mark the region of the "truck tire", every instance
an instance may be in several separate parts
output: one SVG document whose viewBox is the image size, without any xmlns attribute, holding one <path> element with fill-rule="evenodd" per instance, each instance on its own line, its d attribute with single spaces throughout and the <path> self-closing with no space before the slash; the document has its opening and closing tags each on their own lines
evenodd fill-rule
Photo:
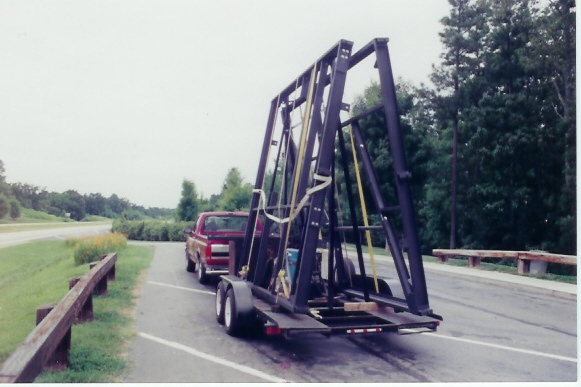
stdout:
<svg viewBox="0 0 581 387">
<path fill-rule="evenodd" d="M 196 266 L 195 262 L 192 261 L 188 252 L 186 250 L 185 256 L 186 254 L 186 270 L 189 272 L 195 272 L 195 268 Z"/>
<path fill-rule="evenodd" d="M 223 325 L 224 323 L 225 295 L 226 297 L 226 286 L 224 282 L 220 281 L 217 286 L 215 303 L 216 315 L 216 319 L 219 324 Z"/>
<path fill-rule="evenodd" d="M 200 284 L 204 284 L 207 282 L 208 276 L 206 273 L 206 269 L 204 264 L 200 261 L 198 271 L 198 279 Z"/>
<path fill-rule="evenodd" d="M 225 303 L 224 308 L 224 321 L 227 334 L 234 337 L 239 336 L 241 329 L 241 322 L 236 307 L 236 303 L 233 290 L 231 287 L 226 293 Z"/>
</svg>

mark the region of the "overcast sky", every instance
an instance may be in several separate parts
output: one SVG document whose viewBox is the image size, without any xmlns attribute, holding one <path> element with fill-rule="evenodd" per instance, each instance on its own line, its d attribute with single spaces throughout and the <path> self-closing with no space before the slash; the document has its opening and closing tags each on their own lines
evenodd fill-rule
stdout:
<svg viewBox="0 0 581 387">
<path fill-rule="evenodd" d="M 440 19 L 450 11 L 446 0 L 311 1 L 236 0 L 166 1 L 0 0 L 0 158 L 5 164 L 7 181 L 34 184 L 59 193 L 72 188 L 83 194 L 98 192 L 106 196 L 115 193 L 138 205 L 174 208 L 178 204 L 183 178 L 194 181 L 199 191 L 206 197 L 219 192 L 229 167 L 239 167 L 246 181 L 254 183 L 271 99 L 340 39 L 354 41 L 354 52 L 376 37 L 388 37 L 394 75 L 417 85 L 428 82 L 431 65 L 438 62 L 441 49 L 438 33 L 441 29 Z M 344 102 L 349 102 L 370 83 L 370 75 L 364 72 L 348 79 Z"/>
</svg>

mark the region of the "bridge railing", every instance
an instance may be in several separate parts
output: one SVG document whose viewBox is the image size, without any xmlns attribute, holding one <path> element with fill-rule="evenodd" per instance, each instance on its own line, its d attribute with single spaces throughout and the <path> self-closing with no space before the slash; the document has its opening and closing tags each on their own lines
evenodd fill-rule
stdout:
<svg viewBox="0 0 581 387">
<path fill-rule="evenodd" d="M 93 320 L 93 308 L 92 295 L 97 294 L 103 296 L 107 295 L 107 280 L 115 280 L 115 264 L 117 260 L 117 253 L 102 256 L 101 261 L 90 264 L 90 271 L 81 277 L 71 278 L 69 282 L 69 291 L 58 304 L 45 305 L 37 308 L 37 325 L 16 350 L 0 366 L 0 383 L 33 382 L 37 375 L 44 369 L 63 370 L 67 368 L 68 354 L 71 344 L 71 332 L 73 324 Z"/>
</svg>

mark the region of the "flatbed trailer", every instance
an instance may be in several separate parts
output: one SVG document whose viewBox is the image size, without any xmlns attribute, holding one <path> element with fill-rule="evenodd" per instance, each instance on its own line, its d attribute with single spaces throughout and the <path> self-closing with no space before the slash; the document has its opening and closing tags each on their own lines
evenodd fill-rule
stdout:
<svg viewBox="0 0 581 387">
<path fill-rule="evenodd" d="M 216 318 L 230 335 L 240 335 L 255 325 L 264 326 L 266 334 L 290 336 L 307 333 L 317 333 L 325 336 L 389 332 L 401 334 L 417 333 L 436 330 L 442 318 L 430 309 L 410 187 L 411 174 L 406 163 L 393 78 L 386 39 L 379 37 L 352 55 L 352 42 L 341 40 L 287 86 L 272 101 L 245 233 L 230 238 L 230 273 L 221 277 L 216 294 Z M 340 113 L 350 109 L 342 100 L 348 71 L 374 53 L 382 101 L 378 105 L 341 122 Z M 362 120 L 371 115 L 379 115 L 385 121 L 385 133 L 392 159 L 395 197 L 385 199 L 367 147 Z M 362 251 L 361 232 L 383 232 L 395 265 L 395 273 L 377 274 L 372 258 L 373 276 L 367 275 Z M 336 163 L 343 172 L 343 193 L 347 197 L 350 225 L 343 225 L 337 190 Z M 357 266 L 344 255 L 340 237 L 352 232 L 357 252 Z M 372 197 L 379 224 L 368 225 L 363 189 Z M 358 225 L 358 216 L 352 188 L 358 185 L 364 225 Z M 265 188 L 267 170 L 273 148 L 276 155 L 269 182 Z M 366 178 L 366 186 L 362 188 L 358 160 Z M 356 169 L 357 185 L 352 181 L 349 164 Z M 300 125 L 293 124 L 293 113 L 300 111 Z M 257 232 L 258 216 L 263 230 Z M 344 137 L 351 136 L 350 146 Z M 401 287 L 401 291 L 393 292 L 394 287 Z"/>
</svg>

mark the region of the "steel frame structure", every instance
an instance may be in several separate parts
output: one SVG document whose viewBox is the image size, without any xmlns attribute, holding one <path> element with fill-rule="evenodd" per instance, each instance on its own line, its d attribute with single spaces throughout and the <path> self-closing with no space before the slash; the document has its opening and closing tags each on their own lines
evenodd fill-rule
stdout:
<svg viewBox="0 0 581 387">
<path fill-rule="evenodd" d="M 329 308 L 333 308 L 333 301 L 336 295 L 369 301 L 421 316 L 435 316 L 430 308 L 409 182 L 411 177 L 405 157 L 394 83 L 386 37 L 373 40 L 356 53 L 352 54 L 352 42 L 341 40 L 284 89 L 272 100 L 250 208 L 250 213 L 240 254 L 237 254 L 234 266 L 236 274 L 244 268 L 254 296 L 291 313 L 309 313 L 316 253 L 322 227 L 327 232 L 328 252 L 327 298 Z M 281 236 L 271 277 L 275 279 L 281 268 L 286 248 L 285 237 L 289 226 L 300 230 L 296 271 L 288 299 L 277 293 L 272 281 L 266 281 L 268 237 L 254 239 L 257 215 L 263 210 L 282 218 L 288 218 L 297 207 L 291 208 L 293 184 L 298 186 L 295 195 L 301 199 L 309 188 L 312 193 L 306 204 L 292 223 L 281 223 L 279 231 Z M 393 297 L 390 291 L 375 292 L 367 282 L 359 232 L 364 229 L 383 230 L 391 251 L 404 298 Z M 384 113 L 387 125 L 386 132 L 392 156 L 399 204 L 388 205 L 384 198 L 364 140 L 364 134 L 358 121 L 369 115 L 380 111 Z M 340 112 L 349 108 L 342 100 L 348 71 L 374 53 L 379 75 L 382 103 L 357 116 L 341 123 Z M 376 211 L 381 216 L 381 227 L 360 227 L 357 223 L 348 165 L 349 157 L 343 136 L 343 128 L 351 124 L 358 155 L 369 182 Z M 336 208 L 334 183 L 321 188 L 323 178 L 334 180 L 336 143 L 341 156 L 352 223 L 349 227 L 339 227 Z M 360 276 L 363 280 L 358 288 L 353 287 L 348 278 L 339 236 L 346 231 L 354 232 Z M 312 112 L 302 131 L 299 146 L 292 135 L 291 120 L 292 112 L 303 105 Z M 271 148 L 278 145 L 273 178 L 269 187 L 263 187 Z M 285 171 L 290 172 L 279 192 L 274 189 L 281 164 L 286 163 Z M 395 210 L 401 213 L 403 238 L 400 240 L 390 214 Z M 274 223 L 272 219 L 264 218 L 262 235 L 269 236 Z M 273 139 L 278 113 L 282 120 L 281 138 Z M 265 204 L 260 202 L 264 192 L 268 193 Z M 408 265 L 404 259 L 403 250 L 407 251 Z"/>
</svg>

